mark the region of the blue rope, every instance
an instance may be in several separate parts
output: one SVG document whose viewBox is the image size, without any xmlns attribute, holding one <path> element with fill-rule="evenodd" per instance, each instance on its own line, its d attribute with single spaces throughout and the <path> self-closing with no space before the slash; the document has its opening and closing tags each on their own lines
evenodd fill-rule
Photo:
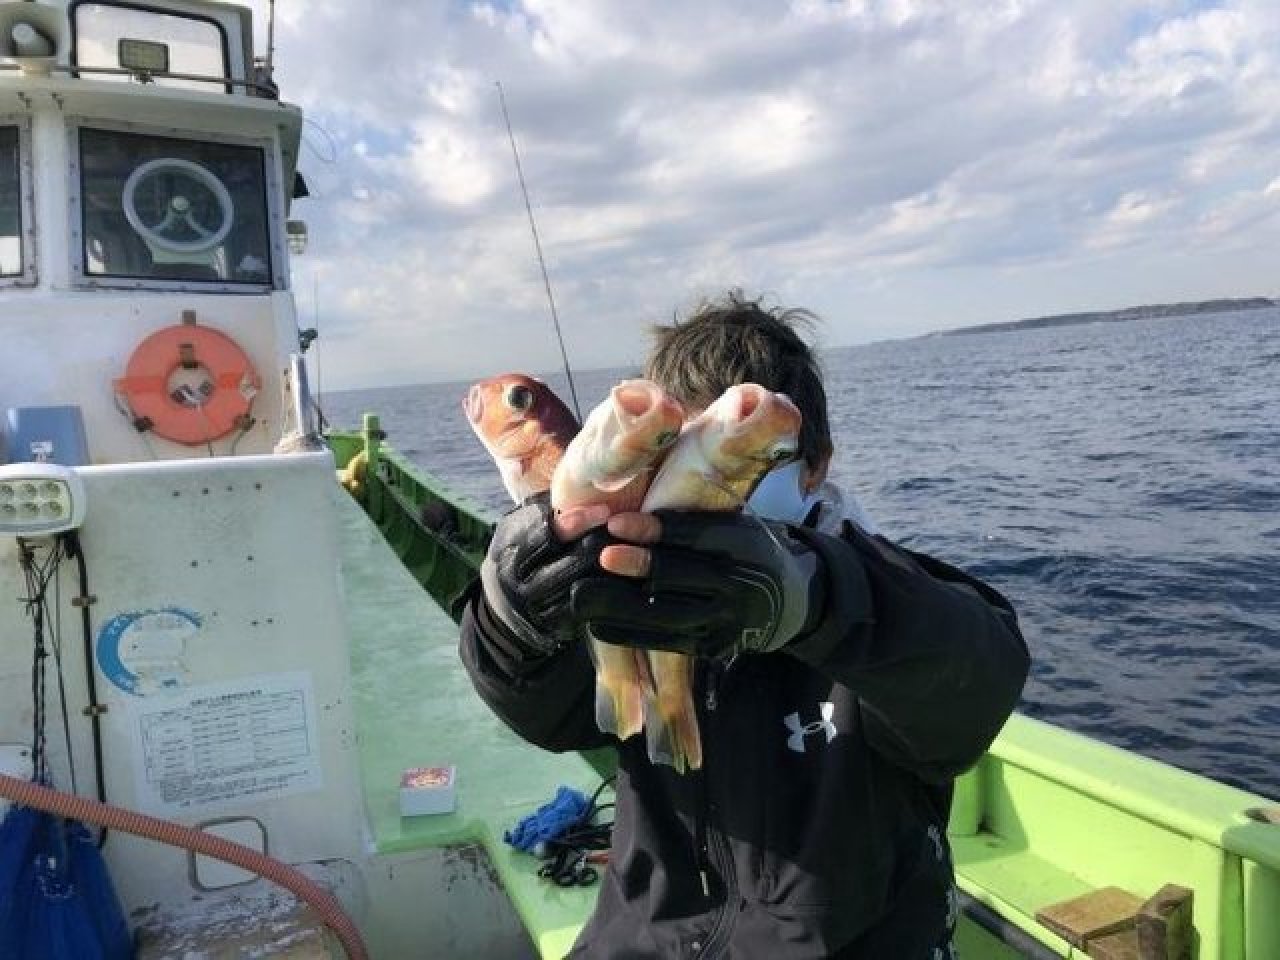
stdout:
<svg viewBox="0 0 1280 960">
<path fill-rule="evenodd" d="M 566 786 L 560 786 L 553 800 L 521 820 L 511 829 L 504 833 L 504 841 L 523 852 L 535 852 L 535 847 L 557 838 L 583 821 L 591 812 L 591 800 L 582 792 Z"/>
</svg>

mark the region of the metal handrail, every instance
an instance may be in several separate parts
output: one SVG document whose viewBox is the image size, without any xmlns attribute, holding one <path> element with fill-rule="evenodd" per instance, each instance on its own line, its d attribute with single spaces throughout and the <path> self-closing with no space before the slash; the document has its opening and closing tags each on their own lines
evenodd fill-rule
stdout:
<svg viewBox="0 0 1280 960">
<path fill-rule="evenodd" d="M 60 64 L 53 64 L 48 67 L 47 72 L 78 76 L 82 74 L 95 74 L 134 77 L 144 84 L 156 79 L 173 79 L 217 84 L 227 87 L 239 87 L 266 94 L 265 99 L 279 99 L 278 89 L 273 85 L 262 84 L 256 81 L 221 76 L 168 72 L 158 72 L 140 71 L 117 67 L 75 66 Z M 23 72 L 23 64 L 11 61 L 0 63 L 0 71 Z"/>
</svg>

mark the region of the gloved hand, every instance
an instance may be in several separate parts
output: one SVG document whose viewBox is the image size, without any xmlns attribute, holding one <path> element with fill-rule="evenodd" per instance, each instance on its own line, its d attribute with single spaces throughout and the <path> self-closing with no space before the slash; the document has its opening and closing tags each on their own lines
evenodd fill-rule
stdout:
<svg viewBox="0 0 1280 960">
<path fill-rule="evenodd" d="M 562 540 L 553 527 L 549 497 L 545 493 L 532 498 L 499 519 L 480 571 L 485 601 L 498 619 L 534 653 L 551 654 L 565 647 L 573 638 L 573 627 L 569 615 L 569 589 L 577 580 L 598 571 L 597 558 L 607 536 L 600 528 L 581 538 Z M 600 508 L 600 521 L 608 511 Z"/>
<path fill-rule="evenodd" d="M 571 593 L 572 621 L 593 639 L 616 644 L 677 652 L 697 657 L 726 658 L 741 653 L 774 652 L 817 627 L 825 607 L 826 578 L 820 557 L 785 526 L 738 513 L 656 511 L 662 529 L 658 541 L 645 544 L 651 557 L 648 574 L 641 577 L 594 575 L 573 586 Z"/>
</svg>

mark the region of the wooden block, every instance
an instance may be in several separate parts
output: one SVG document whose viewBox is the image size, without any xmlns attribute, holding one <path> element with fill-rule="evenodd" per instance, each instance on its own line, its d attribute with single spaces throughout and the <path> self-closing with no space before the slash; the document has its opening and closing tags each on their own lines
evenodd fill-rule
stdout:
<svg viewBox="0 0 1280 960">
<path fill-rule="evenodd" d="M 1088 942 L 1085 951 L 1087 956 L 1096 960 L 1143 960 L 1140 954 L 1136 930 L 1127 930 L 1121 932 L 1108 934 Z"/>
<path fill-rule="evenodd" d="M 1168 883 L 1143 905 L 1136 919 L 1136 930 L 1140 949 L 1139 960 L 1190 960 L 1192 955 L 1193 929 L 1193 890 Z"/>
<path fill-rule="evenodd" d="M 1082 896 L 1045 907 L 1036 913 L 1036 920 L 1075 946 L 1083 949 L 1090 940 L 1096 940 L 1108 934 L 1133 929 L 1136 916 L 1144 902 L 1138 897 L 1117 887 L 1105 887 Z"/>
</svg>

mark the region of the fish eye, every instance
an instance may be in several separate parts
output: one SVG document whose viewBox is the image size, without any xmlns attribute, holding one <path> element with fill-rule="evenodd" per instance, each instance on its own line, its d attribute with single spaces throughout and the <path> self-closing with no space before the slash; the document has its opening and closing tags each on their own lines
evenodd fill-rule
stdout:
<svg viewBox="0 0 1280 960">
<path fill-rule="evenodd" d="M 798 451 L 795 447 L 787 445 L 779 445 L 767 451 L 766 456 L 769 462 L 774 466 L 797 459 Z"/>
<path fill-rule="evenodd" d="M 661 432 L 655 439 L 655 446 L 659 448 L 663 448 L 668 446 L 675 442 L 679 435 L 679 431 L 673 430 L 670 430 Z"/>
<path fill-rule="evenodd" d="M 521 384 L 514 384 L 508 387 L 504 397 L 506 405 L 513 410 L 523 413 L 528 411 L 534 404 L 534 395 L 531 389 Z"/>
</svg>

